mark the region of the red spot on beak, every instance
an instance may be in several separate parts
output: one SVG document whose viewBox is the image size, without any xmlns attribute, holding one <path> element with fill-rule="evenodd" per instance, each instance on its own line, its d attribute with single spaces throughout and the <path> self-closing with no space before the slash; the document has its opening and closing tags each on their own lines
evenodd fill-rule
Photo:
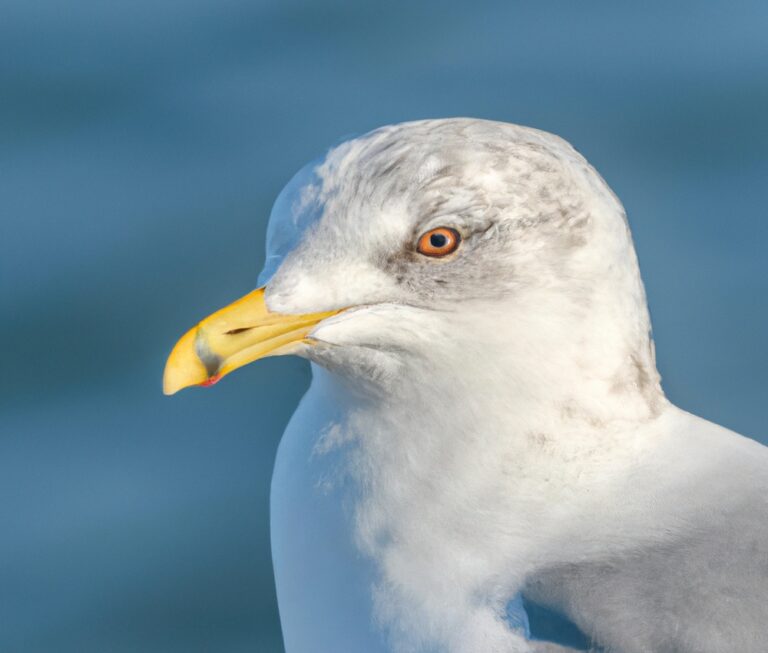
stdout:
<svg viewBox="0 0 768 653">
<path fill-rule="evenodd" d="M 215 384 L 221 379 L 221 375 L 217 374 L 210 377 L 205 381 L 201 382 L 199 385 L 201 387 L 207 387 L 211 386 Z"/>
</svg>

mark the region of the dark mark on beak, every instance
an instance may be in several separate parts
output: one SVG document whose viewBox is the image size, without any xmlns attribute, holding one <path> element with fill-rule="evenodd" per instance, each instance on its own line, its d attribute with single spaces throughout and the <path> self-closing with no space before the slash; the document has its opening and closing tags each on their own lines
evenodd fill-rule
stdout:
<svg viewBox="0 0 768 653">
<path fill-rule="evenodd" d="M 205 367 L 209 378 L 216 376 L 219 371 L 222 362 L 222 358 L 210 350 L 205 341 L 198 332 L 195 339 L 195 351 L 198 357 Z"/>
</svg>

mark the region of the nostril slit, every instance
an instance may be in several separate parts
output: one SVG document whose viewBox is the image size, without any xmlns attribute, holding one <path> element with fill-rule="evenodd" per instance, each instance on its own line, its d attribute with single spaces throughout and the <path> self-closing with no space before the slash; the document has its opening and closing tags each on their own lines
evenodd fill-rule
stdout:
<svg viewBox="0 0 768 653">
<path fill-rule="evenodd" d="M 248 331 L 254 328 L 252 327 L 242 327 L 240 328 L 236 328 L 225 332 L 225 335 L 234 335 Z"/>
</svg>

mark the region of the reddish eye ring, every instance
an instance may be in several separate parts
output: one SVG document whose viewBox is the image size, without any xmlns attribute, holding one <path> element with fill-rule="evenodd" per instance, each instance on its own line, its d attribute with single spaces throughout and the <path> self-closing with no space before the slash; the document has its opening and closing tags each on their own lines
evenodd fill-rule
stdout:
<svg viewBox="0 0 768 653">
<path fill-rule="evenodd" d="M 423 255 L 437 258 L 446 256 L 456 251 L 460 243 L 461 239 L 459 232 L 452 228 L 446 227 L 439 227 L 430 230 L 421 235 L 418 240 L 417 251 Z"/>
</svg>

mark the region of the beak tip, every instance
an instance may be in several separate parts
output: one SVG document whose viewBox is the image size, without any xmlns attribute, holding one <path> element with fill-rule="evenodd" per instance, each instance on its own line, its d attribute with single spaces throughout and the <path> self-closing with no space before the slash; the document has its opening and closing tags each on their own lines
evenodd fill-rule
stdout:
<svg viewBox="0 0 768 653">
<path fill-rule="evenodd" d="M 175 371 L 167 365 L 163 377 L 162 391 L 165 396 L 172 396 L 192 383 L 184 382 Z"/>
<path fill-rule="evenodd" d="M 194 343 L 196 329 L 191 329 L 177 342 L 167 360 L 163 375 L 163 394 L 167 396 L 173 395 L 185 388 L 200 383 L 208 378 L 206 370 L 196 353 Z"/>
<path fill-rule="evenodd" d="M 173 388 L 170 384 L 166 384 L 164 381 L 162 391 L 164 396 L 171 396 L 177 393 L 180 388 Z"/>
<path fill-rule="evenodd" d="M 223 374 L 217 374 L 206 378 L 200 379 L 196 377 L 193 379 L 186 375 L 179 374 L 174 367 L 167 366 L 164 374 L 162 391 L 165 396 L 171 396 L 186 388 L 194 386 L 205 387 L 209 387 L 216 384 L 222 378 Z"/>
</svg>

